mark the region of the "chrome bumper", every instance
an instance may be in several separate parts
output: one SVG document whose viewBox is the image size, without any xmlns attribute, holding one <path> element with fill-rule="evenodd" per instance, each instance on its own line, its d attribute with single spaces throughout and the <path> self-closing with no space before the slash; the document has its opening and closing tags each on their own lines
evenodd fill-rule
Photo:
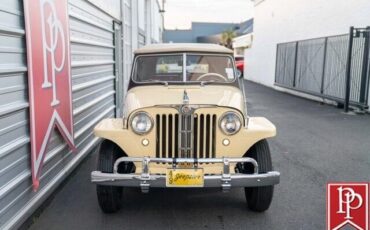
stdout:
<svg viewBox="0 0 370 230">
<path fill-rule="evenodd" d="M 114 173 L 103 173 L 99 171 L 93 171 L 91 174 L 91 182 L 101 185 L 107 185 L 129 187 L 140 187 L 143 192 L 148 192 L 150 187 L 166 187 L 166 175 L 150 174 L 149 171 L 149 167 L 150 163 L 170 163 L 174 167 L 179 163 L 192 163 L 196 165 L 199 163 L 223 163 L 223 170 L 222 174 L 216 175 L 204 175 L 204 187 L 221 187 L 223 191 L 227 191 L 232 187 L 255 187 L 273 185 L 278 184 L 280 180 L 280 173 L 276 171 L 271 171 L 266 173 L 258 174 L 258 163 L 252 158 L 211 158 L 203 159 L 181 158 L 155 158 L 145 157 L 141 158 L 121 157 L 114 164 Z M 121 174 L 117 173 L 118 165 L 123 162 L 142 162 L 142 174 L 131 173 L 133 174 Z M 252 174 L 230 173 L 230 163 L 239 163 L 248 162 L 254 165 L 254 173 Z"/>
</svg>

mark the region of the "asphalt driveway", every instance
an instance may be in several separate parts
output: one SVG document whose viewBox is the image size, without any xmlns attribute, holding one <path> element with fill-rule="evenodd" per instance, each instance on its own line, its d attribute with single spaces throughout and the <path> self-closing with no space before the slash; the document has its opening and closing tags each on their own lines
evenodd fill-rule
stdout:
<svg viewBox="0 0 370 230">
<path fill-rule="evenodd" d="M 269 210 L 264 213 L 253 213 L 246 208 L 243 189 L 235 189 L 226 194 L 213 189 L 201 190 L 174 190 L 154 189 L 148 194 L 141 194 L 138 189 L 127 189 L 124 193 L 125 199 L 122 211 L 112 215 L 103 214 L 99 209 L 95 193 L 95 186 L 89 182 L 90 172 L 95 168 L 96 154 L 92 154 L 76 171 L 35 221 L 30 229 L 70 229 L 86 229 L 90 230 L 101 229 L 236 229 L 325 229 L 325 190 L 327 181 L 370 181 L 370 115 L 345 115 L 337 108 L 285 94 L 247 81 L 246 86 L 249 108 L 249 113 L 253 116 L 265 116 L 277 126 L 278 134 L 276 138 L 269 140 L 275 170 L 281 171 L 281 183 L 276 187 L 273 201 Z"/>
</svg>

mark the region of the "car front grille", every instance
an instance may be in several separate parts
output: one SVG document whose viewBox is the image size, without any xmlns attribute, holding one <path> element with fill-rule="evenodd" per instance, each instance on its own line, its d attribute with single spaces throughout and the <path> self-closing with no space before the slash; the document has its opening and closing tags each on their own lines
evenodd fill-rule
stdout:
<svg viewBox="0 0 370 230">
<path fill-rule="evenodd" d="M 216 137 L 216 128 L 217 118 L 216 114 L 208 114 L 198 113 L 194 111 L 188 114 L 171 113 L 167 114 L 156 114 L 156 157 L 173 158 L 173 157 L 178 158 L 178 157 L 185 158 L 214 158 L 216 154 L 216 145 L 215 141 Z"/>
</svg>

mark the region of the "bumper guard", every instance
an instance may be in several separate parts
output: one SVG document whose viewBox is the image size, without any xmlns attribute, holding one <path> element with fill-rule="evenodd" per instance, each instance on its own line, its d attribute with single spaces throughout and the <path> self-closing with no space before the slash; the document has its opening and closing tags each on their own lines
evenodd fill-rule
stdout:
<svg viewBox="0 0 370 230">
<path fill-rule="evenodd" d="M 149 174 L 149 167 L 150 163 L 169 163 L 175 168 L 178 163 L 193 163 L 197 167 L 198 163 L 223 163 L 223 170 L 222 174 L 214 175 L 216 174 L 204 174 L 204 187 L 221 187 L 223 191 L 227 192 L 232 187 L 254 187 L 274 185 L 279 183 L 280 179 L 280 173 L 276 171 L 272 171 L 264 173 L 258 174 L 258 163 L 252 158 L 245 157 L 243 158 L 210 158 L 204 159 L 182 158 L 156 158 L 144 157 L 140 158 L 130 157 L 122 157 L 117 159 L 114 165 L 114 173 L 105 173 L 98 171 L 93 171 L 91 174 L 91 180 L 94 184 L 129 187 L 140 187 L 142 192 L 147 193 L 150 187 L 166 187 L 166 175 L 158 174 Z M 117 173 L 118 169 L 118 165 L 123 162 L 142 162 L 142 173 L 121 174 Z M 230 163 L 240 163 L 248 162 L 254 165 L 254 174 L 244 174 L 240 173 L 230 174 Z"/>
</svg>

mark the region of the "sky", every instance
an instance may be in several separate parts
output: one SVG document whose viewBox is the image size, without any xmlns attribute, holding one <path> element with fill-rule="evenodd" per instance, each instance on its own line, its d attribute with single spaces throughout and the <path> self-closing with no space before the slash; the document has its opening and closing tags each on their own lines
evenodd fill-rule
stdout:
<svg viewBox="0 0 370 230">
<path fill-rule="evenodd" d="M 164 19 L 165 29 L 190 29 L 192 21 L 199 22 L 228 22 L 239 23 L 253 17 L 253 2 L 250 0 L 165 0 L 165 8 Z"/>
</svg>

